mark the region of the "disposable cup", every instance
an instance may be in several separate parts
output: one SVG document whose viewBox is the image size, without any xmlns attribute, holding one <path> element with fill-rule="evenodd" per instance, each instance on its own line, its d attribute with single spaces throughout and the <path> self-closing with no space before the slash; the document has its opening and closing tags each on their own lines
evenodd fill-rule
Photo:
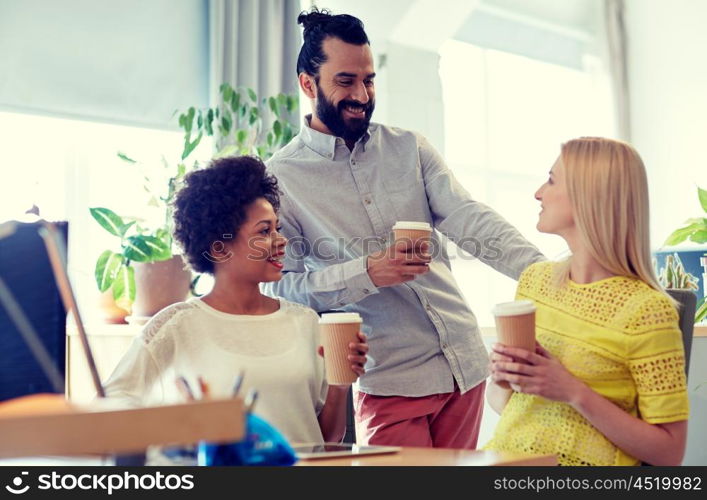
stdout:
<svg viewBox="0 0 707 500">
<path fill-rule="evenodd" d="M 423 242 L 429 243 L 432 231 L 432 227 L 428 222 L 405 221 L 397 221 L 393 227 L 394 242 L 402 241 L 409 242 L 412 248 L 415 253 L 420 253 L 420 248 Z"/>
<path fill-rule="evenodd" d="M 362 319 L 358 313 L 328 313 L 322 315 L 319 322 L 320 326 L 321 342 L 324 348 L 324 357 L 327 382 L 332 385 L 349 385 L 356 381 L 358 376 L 351 368 L 352 362 L 348 359 L 350 342 L 359 343 L 358 334 L 361 328 Z"/>
<path fill-rule="evenodd" d="M 535 313 L 536 309 L 534 303 L 529 300 L 520 300 L 518 301 L 508 302 L 497 304 L 492 311 L 495 318 L 496 330 L 498 342 L 510 347 L 519 347 L 534 352 L 535 348 Z M 507 382 L 502 382 L 498 384 L 508 388 L 509 386 Z"/>
</svg>

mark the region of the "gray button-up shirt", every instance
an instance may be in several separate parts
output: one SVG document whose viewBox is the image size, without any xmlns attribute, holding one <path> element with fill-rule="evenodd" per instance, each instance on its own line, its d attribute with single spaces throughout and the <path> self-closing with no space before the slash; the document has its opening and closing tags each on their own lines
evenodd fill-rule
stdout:
<svg viewBox="0 0 707 500">
<path fill-rule="evenodd" d="M 454 380 L 462 392 L 468 391 L 488 376 L 488 357 L 480 335 L 475 317 L 463 298 L 452 274 L 443 235 L 497 270 L 516 279 L 529 264 L 544 259 L 542 254 L 497 213 L 485 205 L 473 200 L 448 169 L 441 157 L 422 136 L 416 133 L 372 123 L 366 135 L 349 151 L 342 139 L 312 130 L 305 119 L 301 132 L 267 162 L 270 171 L 279 179 L 282 192 L 280 218 L 285 236 L 290 239 L 282 281 L 265 285 L 266 292 L 308 305 L 318 311 L 337 309 L 361 313 L 370 348 L 365 374 L 359 381 L 360 391 L 376 395 L 423 396 L 454 391 Z M 428 222 L 434 226 L 432 243 L 434 255 L 429 272 L 398 286 L 376 288 L 366 270 L 367 255 L 391 243 L 391 228 L 397 220 Z"/>
</svg>

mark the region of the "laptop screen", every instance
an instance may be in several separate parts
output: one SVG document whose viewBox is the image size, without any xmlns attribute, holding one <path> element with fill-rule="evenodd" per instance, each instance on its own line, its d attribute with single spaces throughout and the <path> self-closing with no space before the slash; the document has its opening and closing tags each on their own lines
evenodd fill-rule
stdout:
<svg viewBox="0 0 707 500">
<path fill-rule="evenodd" d="M 62 378 L 65 374 L 66 346 L 66 314 L 43 239 L 38 231 L 42 225 L 38 223 L 13 223 L 11 231 L 5 231 L 0 240 L 0 277 L 38 336 L 52 363 Z M 0 303 L 0 344 L 2 351 L 0 362 L 0 401 L 16 397 L 43 392 L 59 392 L 39 363 L 6 307 Z M 68 230 L 67 222 L 54 224 L 65 246 Z"/>
</svg>

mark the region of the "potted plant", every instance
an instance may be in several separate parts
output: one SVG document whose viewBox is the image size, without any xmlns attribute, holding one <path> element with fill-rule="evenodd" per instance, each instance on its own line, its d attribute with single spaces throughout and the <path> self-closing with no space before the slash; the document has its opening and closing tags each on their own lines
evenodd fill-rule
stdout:
<svg viewBox="0 0 707 500">
<path fill-rule="evenodd" d="M 167 305 L 184 299 L 189 289 L 190 281 L 190 273 L 185 270 L 181 257 L 172 254 L 171 245 L 171 236 L 164 227 L 151 231 L 140 225 L 136 219 L 127 221 L 109 209 L 102 207 L 90 208 L 91 216 L 107 231 L 120 240 L 116 250 L 105 250 L 96 261 L 95 274 L 96 282 L 100 292 L 110 291 L 116 306 L 138 317 L 150 316 Z M 162 280 L 160 286 L 153 286 L 149 283 L 156 278 Z M 139 300 L 136 304 L 137 289 L 141 290 Z M 145 293 L 146 288 L 150 293 Z"/>
<path fill-rule="evenodd" d="M 672 248 L 656 252 L 656 267 L 661 266 L 658 273 L 661 284 L 666 287 L 692 289 L 698 296 L 698 301 L 695 322 L 699 323 L 707 319 L 707 249 L 704 245 L 707 241 L 707 190 L 698 187 L 698 199 L 705 214 L 701 217 L 688 219 L 683 226 L 672 232 L 665 241 L 665 245 L 672 247 L 683 244 L 688 241 L 701 246 L 693 246 L 693 248 L 676 249 Z"/>
<path fill-rule="evenodd" d="M 145 224 L 140 218 L 121 216 L 106 207 L 95 207 L 90 209 L 91 216 L 107 231 L 119 240 L 116 249 L 103 251 L 97 260 L 95 270 L 96 283 L 101 292 L 110 293 L 118 306 L 132 312 L 134 316 L 150 316 L 167 305 L 184 299 L 196 280 L 192 281 L 179 255 L 174 254 L 172 238 L 172 203 L 185 175 L 207 163 L 196 158 L 196 149 L 207 136 L 214 141 L 215 157 L 251 154 L 265 160 L 281 147 L 289 142 L 297 131 L 298 96 L 280 94 L 259 100 L 253 89 L 235 88 L 225 82 L 220 87 L 221 102 L 218 106 L 201 109 L 192 107 L 178 114 L 178 123 L 185 136 L 179 162 L 170 163 L 163 158 L 164 169 L 160 178 L 144 175 L 145 189 L 150 195 L 149 204 L 162 212 L 161 222 L 156 225 Z M 141 168 L 143 173 L 147 172 L 146 165 L 119 151 L 118 157 L 133 168 Z"/>
</svg>

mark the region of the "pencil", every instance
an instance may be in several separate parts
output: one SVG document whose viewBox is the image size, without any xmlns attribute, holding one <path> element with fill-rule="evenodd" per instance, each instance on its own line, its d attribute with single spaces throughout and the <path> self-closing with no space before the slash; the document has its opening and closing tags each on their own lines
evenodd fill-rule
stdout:
<svg viewBox="0 0 707 500">
<path fill-rule="evenodd" d="M 194 394 L 188 382 L 184 376 L 178 376 L 175 382 L 180 393 L 189 401 L 195 400 Z"/>
<path fill-rule="evenodd" d="M 250 389 L 246 397 L 244 402 L 245 408 L 245 414 L 249 414 L 252 412 L 258 397 L 258 391 L 254 389 Z"/>
<path fill-rule="evenodd" d="M 240 391 L 243 382 L 244 376 L 244 372 L 242 369 L 236 377 L 234 383 L 233 391 L 233 395 L 234 397 L 238 395 Z"/>
<path fill-rule="evenodd" d="M 209 386 L 205 379 L 199 375 L 198 380 L 202 399 L 206 399 L 210 397 L 210 391 Z"/>
</svg>

